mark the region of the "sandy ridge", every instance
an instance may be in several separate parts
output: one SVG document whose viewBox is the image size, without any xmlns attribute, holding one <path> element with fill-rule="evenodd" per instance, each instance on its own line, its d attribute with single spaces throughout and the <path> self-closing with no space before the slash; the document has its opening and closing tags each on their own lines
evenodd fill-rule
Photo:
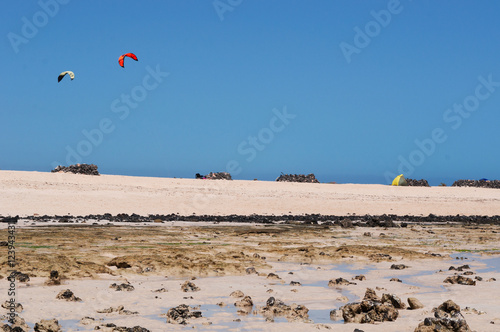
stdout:
<svg viewBox="0 0 500 332">
<path fill-rule="evenodd" d="M 394 187 L 385 185 L 365 184 L 317 184 L 235 180 L 231 181 L 136 177 L 113 175 L 89 176 L 76 174 L 15 171 L 0 171 L 0 214 L 25 216 L 34 214 L 61 215 L 69 214 L 73 215 L 133 213 L 142 215 L 178 213 L 182 215 L 199 214 L 222 215 L 237 214 L 241 215 L 258 214 L 268 215 L 295 214 L 326 214 L 330 215 L 367 214 L 427 215 L 431 213 L 438 215 L 500 215 L 500 190 L 483 188 L 447 187 Z"/>
</svg>

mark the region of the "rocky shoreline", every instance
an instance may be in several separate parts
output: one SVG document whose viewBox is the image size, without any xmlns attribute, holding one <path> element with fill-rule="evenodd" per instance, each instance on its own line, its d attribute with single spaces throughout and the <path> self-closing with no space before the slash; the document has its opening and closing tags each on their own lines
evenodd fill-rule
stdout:
<svg viewBox="0 0 500 332">
<path fill-rule="evenodd" d="M 107 213 L 105 214 L 94 214 L 84 216 L 60 215 L 27 216 L 23 217 L 0 216 L 0 222 L 16 222 L 19 220 L 43 222 L 56 221 L 62 223 L 71 223 L 85 221 L 131 222 L 153 223 L 179 221 L 190 222 L 215 222 L 273 224 L 304 224 L 315 225 L 340 226 L 344 228 L 357 227 L 406 227 L 408 223 L 434 224 L 447 223 L 464 224 L 468 225 L 473 224 L 479 224 L 500 225 L 500 215 L 488 216 L 475 215 L 471 216 L 457 215 L 440 216 L 431 214 L 427 216 L 399 215 L 390 214 L 378 215 L 349 215 L 343 216 L 314 214 L 296 215 L 260 215 L 256 214 L 248 215 L 192 215 L 184 216 L 177 214 L 170 214 L 166 215 L 152 214 L 147 216 L 143 216 L 136 214 L 129 214 L 123 213 L 115 215 Z"/>
</svg>

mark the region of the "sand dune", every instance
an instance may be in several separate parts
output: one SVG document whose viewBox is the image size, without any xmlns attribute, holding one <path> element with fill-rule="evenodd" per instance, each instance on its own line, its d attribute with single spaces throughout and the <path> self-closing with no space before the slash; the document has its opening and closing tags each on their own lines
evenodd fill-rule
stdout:
<svg viewBox="0 0 500 332">
<path fill-rule="evenodd" d="M 182 215 L 201 214 L 219 215 L 238 214 L 242 215 L 257 214 L 327 214 L 331 215 L 368 214 L 427 215 L 431 213 L 438 215 L 500 215 L 500 190 L 493 189 L 456 187 L 396 187 L 384 185 L 350 184 L 317 184 L 235 180 L 231 181 L 136 177 L 111 175 L 92 176 L 73 174 L 15 171 L 0 171 L 0 215 L 31 215 L 36 213 L 42 215 L 81 215 L 111 213 L 134 213 L 142 215 L 178 213 Z"/>
</svg>

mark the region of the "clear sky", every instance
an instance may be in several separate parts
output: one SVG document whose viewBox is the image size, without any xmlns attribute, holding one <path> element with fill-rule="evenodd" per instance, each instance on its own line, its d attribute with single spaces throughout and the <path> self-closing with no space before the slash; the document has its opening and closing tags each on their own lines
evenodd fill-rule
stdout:
<svg viewBox="0 0 500 332">
<path fill-rule="evenodd" d="M 0 107 L 0 170 L 50 171 L 56 164 L 95 163 L 103 174 L 194 178 L 195 172 L 228 171 L 237 179 L 273 180 L 282 173 L 314 173 L 321 182 L 384 183 L 402 172 L 409 178 L 428 180 L 433 186 L 443 182 L 449 185 L 456 179 L 500 179 L 500 26 L 498 1 L 434 1 L 224 0 L 102 1 L 52 0 L 30 1 L 5 0 L 0 15 L 1 54 Z M 125 59 L 125 68 L 118 66 L 119 55 L 133 51 L 139 60 Z M 58 84 L 58 74 L 68 69 L 76 73 L 73 81 L 67 76 Z"/>
</svg>

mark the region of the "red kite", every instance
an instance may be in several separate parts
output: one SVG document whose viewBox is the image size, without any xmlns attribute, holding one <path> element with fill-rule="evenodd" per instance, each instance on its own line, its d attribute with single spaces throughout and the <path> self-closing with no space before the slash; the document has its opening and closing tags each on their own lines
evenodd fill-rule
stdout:
<svg viewBox="0 0 500 332">
<path fill-rule="evenodd" d="M 129 57 L 136 61 L 138 61 L 138 59 L 135 54 L 131 53 L 127 53 L 120 56 L 118 61 L 120 66 L 123 67 L 124 67 L 124 59 L 125 57 Z"/>
</svg>

